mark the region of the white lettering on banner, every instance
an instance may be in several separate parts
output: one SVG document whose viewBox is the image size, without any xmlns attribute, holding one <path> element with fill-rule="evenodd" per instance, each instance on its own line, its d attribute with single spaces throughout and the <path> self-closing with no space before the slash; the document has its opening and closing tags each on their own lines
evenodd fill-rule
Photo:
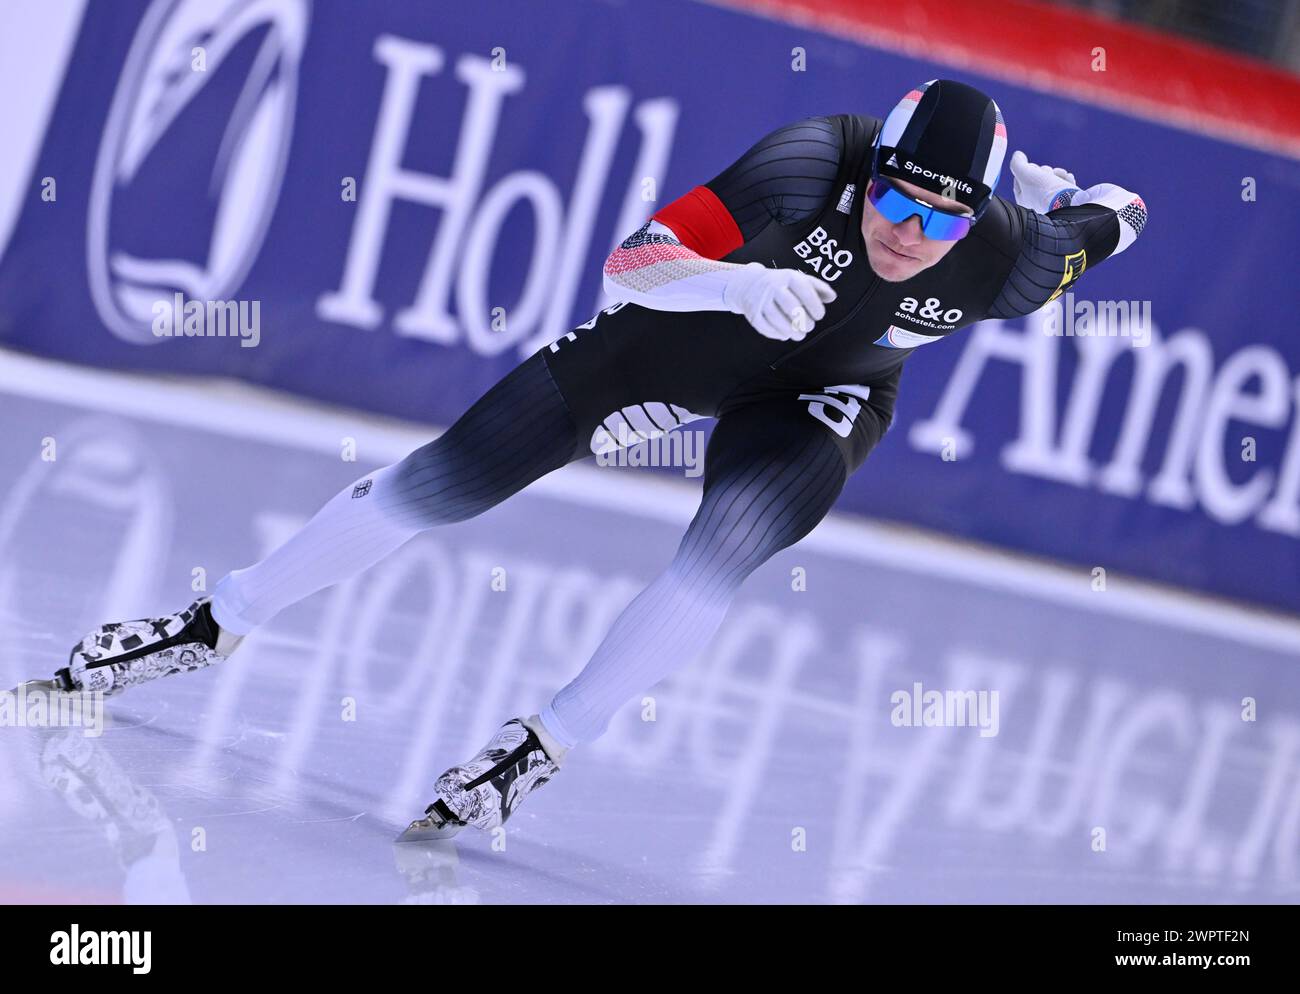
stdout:
<svg viewBox="0 0 1300 994">
<path fill-rule="evenodd" d="M 538 332 L 521 344 L 517 354 L 524 358 L 550 342 L 570 327 L 574 299 L 580 284 L 603 187 L 600 177 L 608 173 L 609 157 L 623 121 L 630 97 L 624 87 L 602 87 L 592 90 L 583 102 L 597 135 L 584 145 L 565 231 L 557 255 L 557 264 L 550 288 L 550 305 Z M 637 104 L 632 114 L 641 138 L 618 218 L 606 247 L 606 255 L 642 224 L 655 206 L 644 201 L 639 177 L 654 178 L 656 187 L 666 171 L 679 109 L 672 99 L 651 99 Z M 597 292 L 597 308 L 607 307 L 612 301 L 601 285 Z"/>
<path fill-rule="evenodd" d="M 1143 495 L 1152 504 L 1190 511 L 1198 506 L 1215 521 L 1229 526 L 1253 517 L 1258 527 L 1300 538 L 1300 416 L 1293 420 L 1278 469 L 1259 467 L 1242 483 L 1243 472 L 1230 473 L 1229 462 L 1239 451 L 1239 441 L 1229 432 L 1232 425 L 1277 431 L 1286 428 L 1289 413 L 1300 410 L 1300 378 L 1293 379 L 1284 357 L 1273 347 L 1249 344 L 1230 355 L 1216 372 L 1210 340 L 1200 329 L 1184 328 L 1165 339 L 1153 322 L 1148 348 L 1130 348 L 1121 338 L 1073 337 L 1077 358 L 1058 426 L 1058 361 L 1062 338 L 1043 334 L 1044 311 L 1027 316 L 1021 329 L 993 319 L 972 328 L 964 349 L 931 415 L 912 424 L 908 437 L 912 448 L 939 456 L 946 438 L 954 439 L 962 452 L 973 452 L 976 440 L 961 423 L 991 359 L 1020 366 L 1019 433 L 1001 452 L 1001 464 L 1010 471 L 1131 498 Z M 1098 467 L 1091 459 L 1103 396 L 1121 357 L 1132 356 L 1133 373 L 1126 397 L 1120 432 L 1109 462 Z M 1146 482 L 1140 469 L 1153 439 L 1159 402 L 1171 383 L 1177 387 L 1176 404 L 1157 473 Z"/>
<path fill-rule="evenodd" d="M 370 329 L 377 327 L 384 313 L 373 297 L 382 247 L 394 201 L 398 199 L 447 210 L 442 230 L 452 237 L 436 241 L 426 275 L 444 273 L 451 267 L 452 242 L 458 242 L 466 222 L 466 215 L 477 191 L 472 185 L 482 174 L 488 150 L 486 142 L 466 141 L 463 133 L 450 180 L 401 169 L 399 165 L 411 124 L 420 77 L 440 72 L 445 61 L 441 49 L 384 34 L 375 40 L 374 56 L 387 69 L 387 74 L 340 289 L 319 298 L 317 312 L 323 319 Z M 470 96 L 477 115 L 466 114 L 466 124 L 494 124 L 503 92 L 522 86 L 522 72 L 512 65 Z M 444 312 L 441 322 L 434 318 L 426 338 L 452 342 L 453 319 Z M 483 121 L 484 114 L 492 114 L 492 122 Z"/>
<path fill-rule="evenodd" d="M 1238 446 L 1228 436 L 1229 421 L 1277 429 L 1285 424 L 1289 408 L 1288 371 L 1281 355 L 1268 346 L 1253 345 L 1240 349 L 1224 363 L 1210 393 L 1196 466 L 1202 504 L 1214 518 L 1227 524 L 1236 524 L 1252 514 L 1262 505 L 1272 487 L 1273 470 L 1260 468 L 1248 482 L 1236 485 L 1232 482 L 1223 459 L 1225 447 L 1235 452 Z M 1258 378 L 1260 385 L 1259 394 L 1248 394 L 1244 388 L 1249 381 Z"/>
<path fill-rule="evenodd" d="M 316 311 L 323 319 L 366 329 L 379 327 L 384 310 L 374 297 L 393 206 L 402 201 L 443 210 L 414 303 L 394 316 L 395 332 L 448 345 L 463 342 L 480 355 L 495 355 L 514 345 L 526 356 L 567 330 L 597 214 L 631 98 L 625 86 L 593 87 L 583 104 L 591 123 L 567 211 L 556 183 L 537 170 L 512 171 L 483 193 L 483 183 L 506 97 L 523 89 L 526 72 L 513 64 L 497 72 L 487 58 L 467 53 L 456 61 L 456 78 L 468 88 L 468 98 L 449 178 L 404 169 L 401 165 L 415 117 L 416 98 L 422 78 L 441 72 L 446 59 L 438 47 L 385 34 L 375 41 L 374 55 L 388 71 L 340 288 L 319 297 Z M 508 214 L 521 202 L 531 206 L 535 220 L 531 258 L 520 298 L 508 306 L 507 331 L 492 330 L 489 318 L 495 301 L 488 285 L 492 258 Z M 649 212 L 636 196 L 643 177 L 662 178 L 677 117 L 674 101 L 656 100 L 639 104 L 634 115 L 642 135 L 640 155 L 628 185 L 615 244 Z M 454 278 L 455 314 L 450 309 Z"/>
</svg>

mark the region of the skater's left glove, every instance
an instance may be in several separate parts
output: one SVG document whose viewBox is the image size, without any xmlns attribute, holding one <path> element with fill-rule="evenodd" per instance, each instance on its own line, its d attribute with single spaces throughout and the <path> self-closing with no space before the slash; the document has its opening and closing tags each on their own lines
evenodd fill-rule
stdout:
<svg viewBox="0 0 1300 994">
<path fill-rule="evenodd" d="M 1070 205 L 1073 197 L 1079 190 L 1073 174 L 1063 168 L 1035 164 L 1029 161 L 1022 151 L 1016 150 L 1010 161 L 1010 168 L 1013 175 L 1013 193 L 1018 205 L 1042 214 Z"/>
</svg>

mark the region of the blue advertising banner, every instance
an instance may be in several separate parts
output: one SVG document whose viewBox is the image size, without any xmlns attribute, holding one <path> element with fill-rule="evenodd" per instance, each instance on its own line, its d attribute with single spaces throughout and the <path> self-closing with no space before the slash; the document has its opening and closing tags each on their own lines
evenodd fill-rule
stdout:
<svg viewBox="0 0 1300 994">
<path fill-rule="evenodd" d="M 717 173 L 772 128 L 812 114 L 883 113 L 914 83 L 956 74 L 994 93 L 1005 115 L 1011 148 L 1074 171 L 1082 185 L 1113 181 L 1143 195 L 1153 220 L 1130 251 L 1086 274 L 1050 313 L 974 326 L 913 357 L 904 373 L 894 429 L 848 486 L 839 507 L 1046 555 L 1094 568 L 1130 573 L 1295 611 L 1300 600 L 1300 345 L 1296 340 L 1295 231 L 1300 230 L 1300 170 L 1294 160 L 794 26 L 700 3 L 521 2 L 344 4 L 298 0 L 129 0 L 87 4 L 30 169 L 12 197 L 8 238 L 0 211 L 0 344 L 95 367 L 227 375 L 338 403 L 445 425 L 518 361 L 604 307 L 600 261 L 652 211 Z M 185 301 L 202 301 L 237 334 L 185 338 Z M 1088 328 L 1137 329 L 1125 336 L 1087 334 Z"/>
</svg>

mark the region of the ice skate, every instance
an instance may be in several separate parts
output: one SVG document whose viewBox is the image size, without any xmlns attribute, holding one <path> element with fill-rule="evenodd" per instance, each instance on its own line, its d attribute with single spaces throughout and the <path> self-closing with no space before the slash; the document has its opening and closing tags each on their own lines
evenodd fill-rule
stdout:
<svg viewBox="0 0 1300 994">
<path fill-rule="evenodd" d="M 164 676 L 201 669 L 227 658 L 242 640 L 222 631 L 211 615 L 210 598 L 201 598 L 179 613 L 159 618 L 106 624 L 88 634 L 71 651 L 68 667 L 58 670 L 52 683 L 57 690 L 97 692 L 112 695 L 133 686 Z"/>
<path fill-rule="evenodd" d="M 529 719 L 514 718 L 503 725 L 484 748 L 465 764 L 452 767 L 439 776 L 435 784 L 436 800 L 426 810 L 426 816 L 413 822 L 397 839 L 401 842 L 422 842 L 450 838 L 468 825 L 484 830 L 491 830 L 504 824 L 526 796 L 553 777 L 566 750 L 552 742 L 535 714 Z"/>
<path fill-rule="evenodd" d="M 43 680 L 36 679 L 25 681 L 7 692 L 16 697 L 25 693 L 44 693 L 59 692 L 65 689 L 61 681 L 56 679 Z"/>
</svg>

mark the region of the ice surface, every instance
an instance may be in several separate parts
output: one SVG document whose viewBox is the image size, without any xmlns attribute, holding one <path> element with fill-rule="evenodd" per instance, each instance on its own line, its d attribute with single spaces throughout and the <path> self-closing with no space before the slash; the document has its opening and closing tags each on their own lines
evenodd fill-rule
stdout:
<svg viewBox="0 0 1300 994">
<path fill-rule="evenodd" d="M 1086 567 L 1065 573 L 834 520 L 752 577 L 708 656 L 627 706 L 601 742 L 573 753 L 561 774 L 527 802 L 499 840 L 467 830 L 452 843 L 395 847 L 393 836 L 428 803 L 435 774 L 475 751 L 503 719 L 535 711 L 584 661 L 617 611 L 670 559 L 699 481 L 648 479 L 644 471 L 573 466 L 475 521 L 422 535 L 373 571 L 288 609 L 221 668 L 140 688 L 106 702 L 108 727 L 96 738 L 77 728 L 0 727 L 0 901 L 369 902 L 1027 901 L 1294 902 L 1300 892 L 1300 626 L 1112 582 L 1098 592 Z M 182 608 L 196 587 L 259 558 L 347 481 L 403 452 L 411 433 L 354 415 L 248 403 L 244 395 L 166 386 L 135 392 L 110 377 L 95 393 L 0 380 L 0 650 L 2 685 L 52 674 L 74 641 L 96 624 Z M 998 691 L 997 735 L 972 727 L 906 727 L 891 722 L 891 694 L 922 689 Z M 1258 721 L 1242 721 L 1243 698 L 1257 701 Z M 346 438 L 357 439 L 357 462 L 340 459 Z"/>
</svg>

